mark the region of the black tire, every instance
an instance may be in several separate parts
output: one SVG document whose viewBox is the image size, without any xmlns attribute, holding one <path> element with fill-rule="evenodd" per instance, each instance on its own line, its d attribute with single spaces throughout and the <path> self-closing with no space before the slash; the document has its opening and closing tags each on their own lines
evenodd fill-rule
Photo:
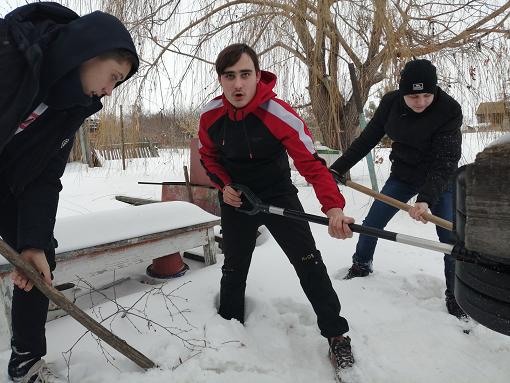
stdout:
<svg viewBox="0 0 510 383">
<path fill-rule="evenodd" d="M 510 274 L 502 272 L 495 271 L 476 264 L 459 261 L 457 261 L 455 269 L 457 278 L 459 279 L 472 289 L 484 295 L 494 299 L 508 303 L 510 306 Z"/>
<path fill-rule="evenodd" d="M 510 304 L 486 296 L 471 288 L 457 277 L 455 287 L 455 295 L 457 302 L 464 311 L 476 321 L 484 326 L 502 334 L 510 336 Z"/>
<path fill-rule="evenodd" d="M 456 236 L 456 242 L 465 243 L 466 210 L 466 181 L 465 177 L 466 171 L 466 166 L 462 166 L 457 170 L 454 197 L 455 215 L 453 224 L 454 226 L 454 232 Z"/>
</svg>

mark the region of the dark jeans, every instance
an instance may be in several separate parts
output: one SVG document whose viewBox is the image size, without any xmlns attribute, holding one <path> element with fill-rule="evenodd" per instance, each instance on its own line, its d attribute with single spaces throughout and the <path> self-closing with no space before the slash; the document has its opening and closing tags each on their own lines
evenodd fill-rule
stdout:
<svg viewBox="0 0 510 383">
<path fill-rule="evenodd" d="M 294 220 L 280 216 L 262 213 L 251 216 L 237 211 L 231 206 L 221 203 L 221 221 L 223 237 L 223 247 L 225 259 L 222 271 L 219 314 L 226 319 L 234 318 L 244 323 L 244 301 L 247 278 L 253 252 L 255 247 L 258 226 L 265 225 L 287 256 L 294 268 L 300 281 L 301 285 L 317 316 L 317 321 L 322 335 L 327 338 L 343 334 L 348 331 L 349 327 L 346 319 L 340 316 L 340 303 L 332 285 L 319 251 L 316 248 L 308 223 Z M 274 198 L 266 202 L 279 207 L 302 211 L 303 209 L 297 195 L 288 195 Z"/>
<path fill-rule="evenodd" d="M 9 364 L 9 373 L 12 377 L 18 375 L 16 371 L 19 365 L 28 360 L 36 361 L 43 357 L 46 353 L 46 346 L 45 329 L 49 300 L 35 286 L 29 293 L 14 286 L 11 315 L 12 323 L 12 332 L 11 345 L 12 351 L 11 360 Z M 8 243 L 14 249 L 18 250 L 17 245 L 17 201 L 11 196 L 0 193 L 0 208 L 2 212 L 0 219 L 0 235 L 4 241 Z M 46 249 L 45 253 L 52 272 L 55 267 L 55 253 L 54 249 Z"/>
<path fill-rule="evenodd" d="M 393 207 L 383 202 L 376 200 L 372 205 L 362 225 L 380 229 L 384 229 L 387 224 L 399 209 Z M 391 175 L 380 192 L 403 202 L 407 202 L 418 193 L 417 187 L 400 181 Z M 375 249 L 377 242 L 377 238 L 360 234 L 355 253 L 352 261 L 371 268 Z M 453 195 L 451 191 L 445 191 L 441 195 L 437 203 L 433 206 L 429 208 L 433 214 L 449 221 L 453 221 Z M 451 256 L 445 253 L 444 260 L 444 270 L 446 282 L 446 294 L 454 293 L 455 269 L 455 259 Z M 454 243 L 455 240 L 452 232 L 446 229 L 436 226 L 436 231 L 440 242 L 447 243 Z"/>
</svg>

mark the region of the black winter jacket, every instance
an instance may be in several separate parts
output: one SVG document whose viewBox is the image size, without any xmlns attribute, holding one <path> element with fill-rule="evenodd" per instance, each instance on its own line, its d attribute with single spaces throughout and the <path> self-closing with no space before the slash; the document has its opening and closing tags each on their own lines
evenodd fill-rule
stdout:
<svg viewBox="0 0 510 383">
<path fill-rule="evenodd" d="M 392 175 L 403 182 L 411 184 L 418 188 L 417 202 L 426 202 L 431 206 L 436 203 L 441 193 L 450 187 L 453 174 L 457 168 L 461 153 L 461 142 L 462 138 L 460 128 L 462 124 L 462 113 L 460 105 L 450 96 L 438 87 L 434 100 L 430 106 L 421 113 L 415 113 L 406 105 L 398 90 L 386 94 L 383 98 L 373 117 L 359 136 L 348 149 L 331 167 L 340 174 L 344 174 L 355 164 L 369 153 L 385 134 L 393 141 L 390 159 L 392 163 L 391 170 Z"/>
<path fill-rule="evenodd" d="M 53 233 L 59 193 L 62 187 L 60 181 L 77 131 L 85 119 L 102 108 L 101 98 L 84 96 L 79 76 L 79 65 L 85 61 L 107 51 L 118 48 L 124 48 L 136 54 L 136 50 L 129 34 L 120 21 L 113 16 L 97 11 L 79 18 L 73 11 L 55 3 L 34 3 L 17 9 L 0 20 L 0 107 L 0 210 L 9 193 L 17 202 L 18 238 L 17 249 L 35 248 L 46 249 L 52 246 Z M 15 134 L 19 126 L 41 102 L 48 105 L 47 110 L 19 134 Z M 126 79 L 138 69 L 134 67 Z"/>
</svg>

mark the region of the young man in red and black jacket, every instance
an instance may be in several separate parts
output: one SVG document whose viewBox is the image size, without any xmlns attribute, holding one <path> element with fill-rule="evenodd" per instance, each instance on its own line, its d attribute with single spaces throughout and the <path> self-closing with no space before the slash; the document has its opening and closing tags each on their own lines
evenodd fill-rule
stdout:
<svg viewBox="0 0 510 383">
<path fill-rule="evenodd" d="M 236 319 L 244 323 L 244 298 L 247 276 L 256 240 L 257 227 L 265 225 L 286 254 L 296 271 L 303 289 L 314 309 L 322 335 L 329 340 L 331 360 L 337 368 L 351 366 L 353 362 L 349 337 L 342 335 L 348 331 L 348 322 L 340 315 L 340 304 L 307 223 L 291 220 L 275 215 L 246 215 L 236 210 L 241 204 L 241 193 L 229 185 L 233 183 L 246 185 L 266 203 L 294 210 L 303 210 L 297 195 L 297 190 L 292 183 L 287 153 L 291 156 L 297 169 L 313 187 L 322 207 L 322 211 L 330 218 L 329 233 L 334 237 L 344 239 L 353 236 L 348 224 L 353 222 L 352 218 L 344 216 L 342 209 L 346 204 L 332 176 L 314 149 L 312 138 L 305 123 L 289 105 L 278 99 L 273 91 L 276 81 L 274 74 L 260 70 L 256 53 L 247 44 L 233 44 L 222 50 L 216 61 L 216 69 L 223 94 L 209 102 L 205 107 L 201 116 L 199 133 L 201 161 L 209 177 L 220 191 L 222 233 L 225 258 L 221 283 L 219 314 L 226 319 Z"/>
</svg>

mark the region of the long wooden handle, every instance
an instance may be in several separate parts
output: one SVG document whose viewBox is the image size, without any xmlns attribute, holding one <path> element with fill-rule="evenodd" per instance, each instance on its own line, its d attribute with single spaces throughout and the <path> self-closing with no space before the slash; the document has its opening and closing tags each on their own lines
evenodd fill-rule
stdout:
<svg viewBox="0 0 510 383">
<path fill-rule="evenodd" d="M 188 169 L 186 165 L 183 166 L 186 186 L 187 187 L 188 197 L 190 203 L 194 203 L 193 195 L 191 185 L 190 183 Z"/>
<path fill-rule="evenodd" d="M 373 197 L 392 206 L 407 212 L 411 207 L 411 206 L 386 195 L 376 192 L 371 189 L 359 184 L 349 180 L 345 181 L 345 185 L 351 188 Z M 451 231 L 453 230 L 453 224 L 449 221 L 431 214 L 429 213 L 424 213 L 423 217 L 436 225 Z"/>
<path fill-rule="evenodd" d="M 14 266 L 23 271 L 23 272 L 43 294 L 83 325 L 86 328 L 108 344 L 131 360 L 143 369 L 148 369 L 156 367 L 156 364 L 124 341 L 108 330 L 78 307 L 67 299 L 62 293 L 46 283 L 34 268 L 28 263 L 21 258 L 19 254 L 15 251 L 6 243 L 0 239 L 0 253 Z"/>
</svg>

